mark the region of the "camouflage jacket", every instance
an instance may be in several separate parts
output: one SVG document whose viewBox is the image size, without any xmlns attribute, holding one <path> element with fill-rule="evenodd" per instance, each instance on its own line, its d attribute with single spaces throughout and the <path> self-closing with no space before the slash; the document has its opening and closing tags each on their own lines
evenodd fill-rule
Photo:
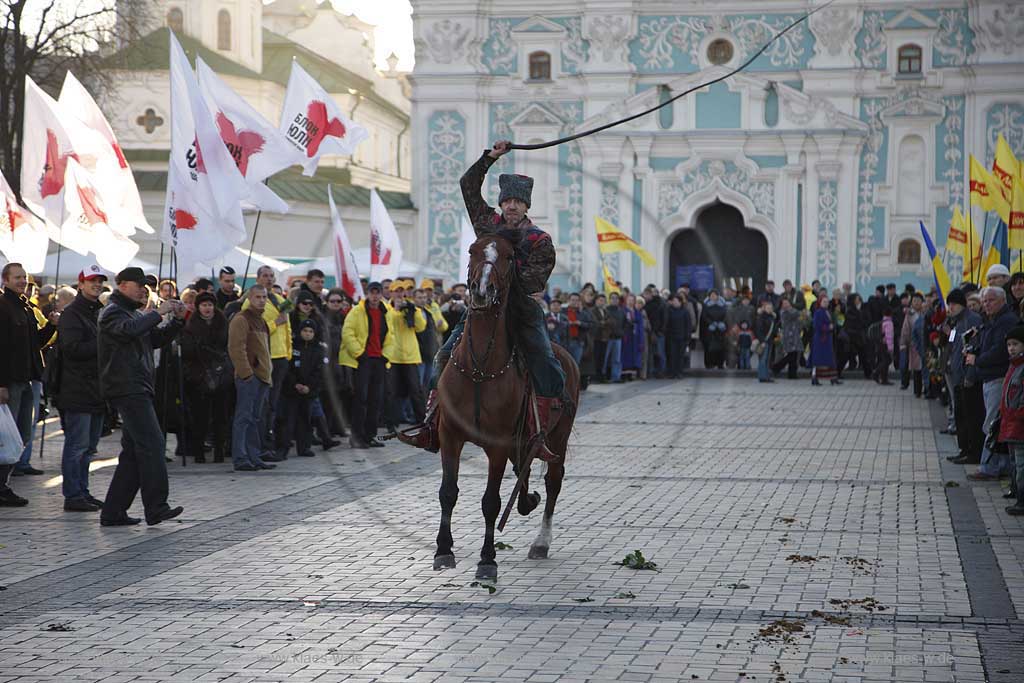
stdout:
<svg viewBox="0 0 1024 683">
<path fill-rule="evenodd" d="M 462 176 L 460 183 L 467 210 L 477 238 L 494 233 L 511 241 L 515 250 L 518 279 L 525 292 L 532 294 L 546 290 L 547 282 L 556 262 L 556 254 L 550 236 L 538 227 L 527 217 L 517 226 L 510 226 L 503 219 L 500 213 L 486 203 L 482 196 L 481 191 L 486 173 L 494 161 L 486 152 Z"/>
</svg>

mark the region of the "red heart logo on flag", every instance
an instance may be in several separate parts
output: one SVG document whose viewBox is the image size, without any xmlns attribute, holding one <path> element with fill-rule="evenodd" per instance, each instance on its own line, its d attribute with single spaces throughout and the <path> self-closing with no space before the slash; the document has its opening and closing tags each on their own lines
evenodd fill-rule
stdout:
<svg viewBox="0 0 1024 683">
<path fill-rule="evenodd" d="M 333 117 L 329 120 L 326 106 L 324 102 L 315 99 L 308 105 L 307 118 L 312 127 L 311 134 L 307 143 L 307 157 L 312 158 L 316 155 L 323 140 L 328 136 L 342 138 L 346 135 L 346 129 L 343 123 L 337 118 Z"/>
<path fill-rule="evenodd" d="M 196 218 L 192 213 L 179 209 L 174 212 L 175 229 L 180 230 L 194 230 L 198 223 Z"/>
<path fill-rule="evenodd" d="M 78 156 L 72 153 L 61 155 L 56 135 L 51 129 L 47 129 L 46 159 L 40 189 L 42 199 L 57 194 L 64 188 L 64 176 L 69 157 L 78 161 Z"/>
<path fill-rule="evenodd" d="M 262 151 L 266 139 L 261 135 L 253 131 L 244 130 L 237 133 L 234 124 L 221 112 L 217 113 L 217 123 L 221 137 L 243 177 L 247 171 L 247 167 L 250 156 Z"/>
</svg>

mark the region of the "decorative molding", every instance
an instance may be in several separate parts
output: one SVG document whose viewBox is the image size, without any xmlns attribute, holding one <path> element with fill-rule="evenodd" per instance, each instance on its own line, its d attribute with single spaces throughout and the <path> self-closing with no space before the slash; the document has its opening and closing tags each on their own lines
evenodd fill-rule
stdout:
<svg viewBox="0 0 1024 683">
<path fill-rule="evenodd" d="M 614 225 L 620 226 L 620 220 L 618 180 L 601 180 L 601 195 L 599 215 Z M 599 253 L 599 257 L 603 259 L 614 278 L 618 280 L 620 271 L 620 261 L 619 254 L 603 255 Z"/>
<path fill-rule="evenodd" d="M 466 52 L 470 35 L 470 29 L 463 27 L 460 23 L 445 19 L 431 25 L 424 34 L 423 46 L 431 61 L 438 64 L 450 64 L 462 59 Z"/>
<path fill-rule="evenodd" d="M 823 286 L 830 289 L 837 284 L 838 244 L 837 225 L 838 211 L 838 183 L 834 180 L 819 181 L 818 196 L 818 204 L 817 269 L 817 277 L 821 282 Z"/>
<path fill-rule="evenodd" d="M 517 56 L 514 43 L 511 36 L 513 20 L 509 19 L 490 19 L 490 35 L 483 43 L 481 47 L 481 61 L 491 74 L 500 75 L 507 75 L 515 72 L 517 64 Z"/>
<path fill-rule="evenodd" d="M 869 133 L 862 144 L 860 160 L 857 217 L 858 228 L 857 237 L 857 270 L 856 279 L 858 285 L 865 285 L 870 281 L 872 266 L 872 250 L 875 244 L 875 230 L 876 208 L 874 204 L 875 184 L 884 178 L 879 176 L 879 166 L 887 139 L 886 129 L 879 114 L 885 107 L 887 101 L 883 98 L 867 98 L 861 102 L 862 116 L 869 124 Z"/>
<path fill-rule="evenodd" d="M 686 197 L 701 191 L 716 182 L 749 198 L 758 213 L 770 220 L 775 219 L 775 182 L 754 180 L 755 173 L 734 163 L 716 159 L 702 161 L 692 169 L 683 170 L 680 182 L 669 182 L 660 184 L 658 194 L 658 216 L 661 221 L 676 213 Z"/>
<path fill-rule="evenodd" d="M 596 61 L 600 53 L 600 61 L 607 63 L 618 60 L 624 62 L 628 59 L 627 43 L 631 37 L 630 20 L 622 15 L 610 15 L 590 18 L 586 27 L 586 35 L 595 49 L 590 54 L 591 61 Z"/>
<path fill-rule="evenodd" d="M 995 147 L 998 136 L 1001 132 L 1016 156 L 1020 159 L 1024 153 L 1024 102 L 999 102 L 990 106 L 986 114 L 986 131 L 985 135 L 986 147 L 986 159 L 993 159 Z"/>
<path fill-rule="evenodd" d="M 736 59 L 741 60 L 752 54 L 779 32 L 795 20 L 795 16 L 773 14 L 769 15 L 688 16 L 644 16 L 640 18 L 637 37 L 633 42 L 633 53 L 631 57 L 636 67 L 646 71 L 670 71 L 695 68 L 702 63 L 700 48 L 704 39 L 711 33 L 730 34 L 737 47 Z M 806 68 L 809 56 L 807 46 L 812 41 L 803 25 L 798 25 L 770 46 L 760 59 L 765 59 L 772 68 Z M 681 63 L 681 56 L 687 56 L 690 63 Z"/>
<path fill-rule="evenodd" d="M 885 24 L 883 13 L 879 11 L 866 11 L 864 15 L 862 27 L 857 39 L 857 52 L 862 67 L 869 69 L 880 69 L 885 68 L 886 56 L 886 41 L 882 31 Z"/>
<path fill-rule="evenodd" d="M 973 54 L 974 50 L 973 40 L 975 35 L 969 26 L 966 9 L 943 9 L 939 11 L 937 19 L 938 29 L 933 46 L 935 53 L 934 66 L 959 66 L 965 64 L 969 55 Z"/>
<path fill-rule="evenodd" d="M 1020 36 L 1024 35 L 1024 4 L 1015 0 L 997 6 L 987 5 L 980 8 L 981 12 L 992 11 L 986 16 L 981 16 L 974 26 L 978 48 L 987 50 L 1008 57 L 1014 55 L 1019 48 Z"/>
<path fill-rule="evenodd" d="M 814 47 L 816 56 L 836 58 L 848 51 L 852 52 L 856 31 L 857 16 L 856 11 L 850 8 L 838 7 L 830 7 L 810 17 L 809 27 L 816 40 Z"/>
<path fill-rule="evenodd" d="M 428 180 L 428 259 L 432 266 L 449 273 L 457 280 L 462 276 L 458 273 L 461 233 L 461 219 L 464 209 L 459 181 L 466 167 L 466 120 L 457 110 L 433 111 L 428 122 L 427 162 Z"/>
</svg>

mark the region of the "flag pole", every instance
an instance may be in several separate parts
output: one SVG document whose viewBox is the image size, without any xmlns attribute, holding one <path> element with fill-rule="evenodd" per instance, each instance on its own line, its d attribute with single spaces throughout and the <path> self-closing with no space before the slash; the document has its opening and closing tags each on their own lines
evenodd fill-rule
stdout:
<svg viewBox="0 0 1024 683">
<path fill-rule="evenodd" d="M 158 269 L 158 293 L 159 291 L 159 284 L 162 279 L 162 270 L 164 259 L 164 252 L 165 246 L 161 239 L 160 249 L 160 253 Z"/>
<path fill-rule="evenodd" d="M 987 259 L 987 255 L 985 247 L 987 240 L 988 222 L 989 212 L 985 210 L 984 214 L 985 218 L 984 219 L 982 239 L 981 243 L 982 251 L 977 277 L 979 286 L 980 286 L 980 279 L 982 276 L 981 270 L 984 266 Z"/>
<path fill-rule="evenodd" d="M 242 290 L 244 293 L 247 282 L 247 276 L 251 260 L 260 221 L 262 211 L 258 209 L 257 218 L 254 226 L 254 230 L 243 275 Z"/>
</svg>

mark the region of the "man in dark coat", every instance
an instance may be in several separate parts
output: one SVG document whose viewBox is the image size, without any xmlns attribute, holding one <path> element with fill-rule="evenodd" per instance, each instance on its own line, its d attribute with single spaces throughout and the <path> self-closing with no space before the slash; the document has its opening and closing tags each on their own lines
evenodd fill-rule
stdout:
<svg viewBox="0 0 1024 683">
<path fill-rule="evenodd" d="M 169 488 L 165 458 L 165 443 L 154 405 L 154 349 L 168 344 L 182 328 L 186 310 L 184 304 L 175 299 L 164 300 L 157 310 L 142 310 L 148 299 L 144 273 L 140 268 L 130 267 L 119 272 L 115 279 L 117 287 L 98 317 L 98 350 L 101 393 L 104 399 L 110 401 L 123 420 L 121 445 L 122 449 L 101 513 L 101 524 L 106 527 L 138 524 L 140 520 L 126 515 L 136 495 L 141 490 L 147 524 L 153 525 L 178 516 L 184 510 L 180 506 L 172 508 L 167 503 Z M 174 318 L 162 325 L 162 315 L 173 312 Z"/>
<path fill-rule="evenodd" d="M 61 412 L 64 440 L 61 465 L 63 479 L 64 511 L 96 512 L 102 507 L 104 502 L 92 496 L 88 487 L 90 457 L 95 454 L 102 431 L 106 405 L 101 397 L 98 362 L 98 314 L 102 306 L 98 298 L 108 277 L 98 265 L 92 264 L 79 273 L 77 297 L 64 310 L 58 323 L 59 381 L 55 402 Z"/>
<path fill-rule="evenodd" d="M 683 360 L 693 327 L 693 322 L 690 318 L 689 310 L 683 306 L 680 298 L 676 295 L 671 295 L 664 310 L 664 329 L 668 367 L 668 378 L 673 379 L 682 378 Z"/>
<path fill-rule="evenodd" d="M 31 439 L 34 404 L 32 381 L 41 381 L 43 368 L 41 349 L 49 342 L 56 330 L 57 313 L 51 313 L 49 323 L 40 329 L 31 305 L 24 295 L 28 282 L 27 273 L 19 263 L 11 262 L 4 266 L 2 272 L 3 294 L 0 298 L 0 404 L 8 404 L 24 444 Z M 9 481 L 16 465 L 0 465 L 0 507 L 18 507 L 26 505 L 28 501 L 14 493 L 9 486 Z M 42 473 L 39 469 L 30 473 Z"/>
<path fill-rule="evenodd" d="M 953 390 L 953 407 L 959 453 L 948 458 L 957 464 L 979 464 L 984 442 L 982 427 L 985 415 L 982 385 L 973 377 L 974 371 L 965 365 L 964 351 L 965 347 L 965 335 L 971 330 L 980 328 L 983 323 L 981 316 L 966 307 L 966 296 L 961 289 L 953 289 L 947 297 L 948 317 L 946 323 L 950 329 L 947 374 Z"/>
<path fill-rule="evenodd" d="M 220 269 L 218 279 L 219 286 L 215 294 L 217 308 L 223 311 L 230 303 L 237 301 L 241 298 L 235 288 L 236 274 L 233 268 L 229 266 L 225 266 Z"/>
</svg>

